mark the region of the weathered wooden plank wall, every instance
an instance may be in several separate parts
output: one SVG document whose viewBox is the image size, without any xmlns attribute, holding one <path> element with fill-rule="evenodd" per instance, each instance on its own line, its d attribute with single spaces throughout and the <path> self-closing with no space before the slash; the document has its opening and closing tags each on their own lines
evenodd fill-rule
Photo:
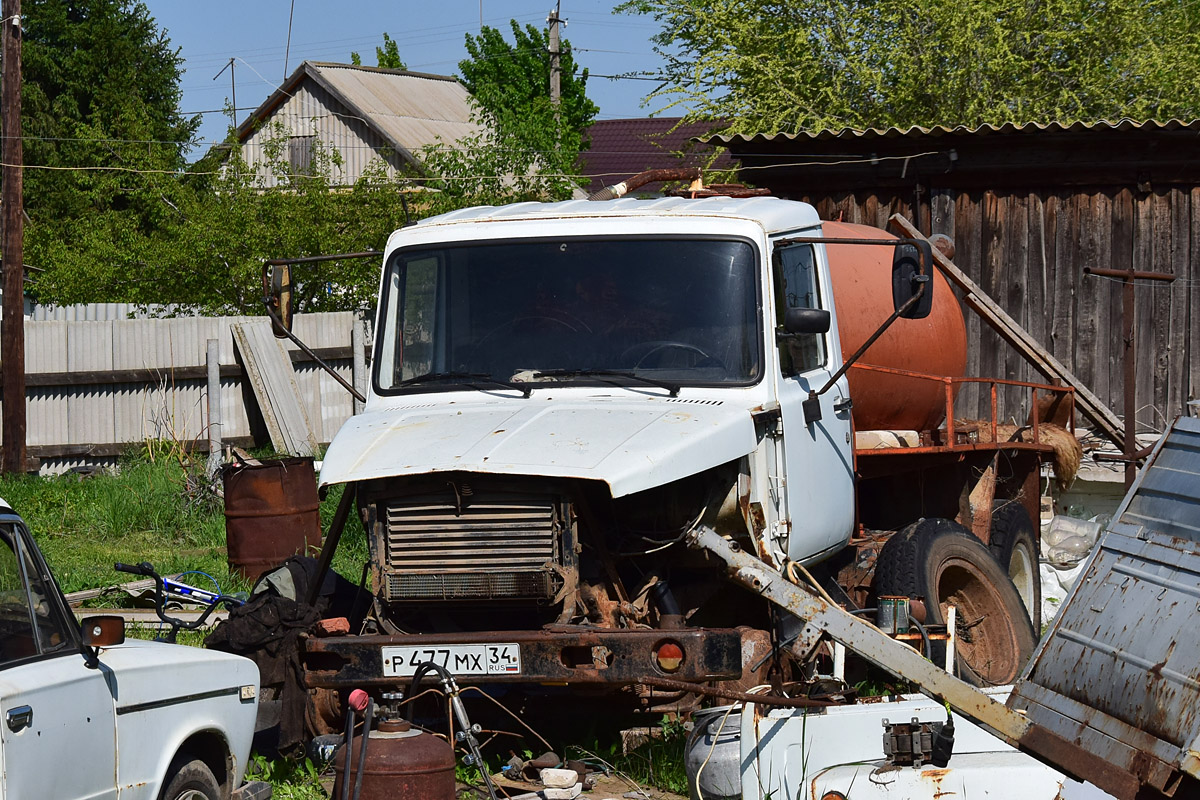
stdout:
<svg viewBox="0 0 1200 800">
<path fill-rule="evenodd" d="M 946 233 L 956 241 L 955 262 L 1118 414 L 1124 415 L 1121 281 L 1084 275 L 1084 267 L 1166 272 L 1176 275 L 1175 283 L 1141 282 L 1136 286 L 1138 430 L 1159 430 L 1200 393 L 1200 357 L 1200 325 L 1193 322 L 1200 308 L 1200 267 L 1192 252 L 1200 252 L 1200 188 L 1170 186 L 1143 193 L 1126 188 L 1056 189 L 1020 191 L 936 190 L 919 208 L 921 227 L 931 233 Z M 893 212 L 915 219 L 914 194 L 858 191 L 800 198 L 813 202 L 822 218 L 884 226 Z M 969 374 L 1037 381 L 1044 380 L 1007 345 L 968 311 Z M 1024 391 L 1009 390 L 1000 401 L 1004 416 L 1024 420 L 1030 399 Z M 963 416 L 985 416 L 988 410 L 985 392 L 966 390 L 961 396 Z"/>
</svg>

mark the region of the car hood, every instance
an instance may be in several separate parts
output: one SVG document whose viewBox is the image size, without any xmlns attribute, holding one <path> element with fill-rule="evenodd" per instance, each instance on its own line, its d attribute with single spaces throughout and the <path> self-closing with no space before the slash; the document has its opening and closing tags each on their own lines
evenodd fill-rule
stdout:
<svg viewBox="0 0 1200 800">
<path fill-rule="evenodd" d="M 720 400 L 654 397 L 631 399 L 589 396 L 576 399 L 544 398 L 431 403 L 427 395 L 411 404 L 374 411 L 349 419 L 338 432 L 327 452 L 319 474 L 322 486 L 379 478 L 451 471 L 603 480 L 617 497 L 668 483 L 744 456 L 757 446 L 750 411 Z"/>
</svg>

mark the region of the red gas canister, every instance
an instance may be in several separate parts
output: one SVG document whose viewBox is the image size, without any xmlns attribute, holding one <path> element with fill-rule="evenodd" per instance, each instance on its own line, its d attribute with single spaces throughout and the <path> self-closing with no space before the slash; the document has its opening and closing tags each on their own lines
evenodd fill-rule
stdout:
<svg viewBox="0 0 1200 800">
<path fill-rule="evenodd" d="M 345 776 L 345 761 L 348 748 L 353 747 L 350 778 L 353 790 L 359 793 L 360 800 L 381 800 L 388 798 L 411 800 L 454 800 L 456 788 L 455 777 L 455 757 L 452 747 L 443 739 L 413 728 L 405 720 L 383 720 L 368 736 L 366 756 L 361 768 L 361 790 L 357 784 L 360 773 L 359 759 L 362 743 L 361 735 L 339 750 L 335 760 L 335 782 L 332 796 L 340 799 Z"/>
</svg>

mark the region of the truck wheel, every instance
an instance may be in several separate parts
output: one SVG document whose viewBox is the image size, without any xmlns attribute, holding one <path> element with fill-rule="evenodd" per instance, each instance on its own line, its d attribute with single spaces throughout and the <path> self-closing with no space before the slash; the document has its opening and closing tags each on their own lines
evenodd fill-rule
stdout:
<svg viewBox="0 0 1200 800">
<path fill-rule="evenodd" d="M 202 760 L 193 758 L 182 752 L 172 763 L 168 771 L 166 787 L 160 795 L 160 800 L 221 800 L 221 790 L 210 768 Z"/>
<path fill-rule="evenodd" d="M 962 678 L 978 686 L 1013 683 L 1035 648 L 1036 638 L 1029 616 L 1013 584 L 987 547 L 960 525 L 948 519 L 930 518 L 911 524 L 891 537 L 880 551 L 875 572 L 876 596 L 894 595 L 924 598 L 929 623 L 944 624 L 948 606 L 956 606 L 956 664 Z M 944 645 L 933 648 L 935 663 L 944 664 Z"/>
<path fill-rule="evenodd" d="M 997 501 L 992 516 L 989 548 L 1002 568 L 1006 569 L 1027 611 L 1036 632 L 1041 630 L 1041 589 L 1039 568 L 1039 552 L 1033 524 L 1026 509 L 1015 500 Z"/>
</svg>

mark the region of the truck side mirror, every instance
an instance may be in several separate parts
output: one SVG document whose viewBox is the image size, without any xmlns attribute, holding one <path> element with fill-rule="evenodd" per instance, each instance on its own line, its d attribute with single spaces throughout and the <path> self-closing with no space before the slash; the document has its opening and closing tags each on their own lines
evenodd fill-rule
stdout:
<svg viewBox="0 0 1200 800">
<path fill-rule="evenodd" d="M 292 329 L 293 311 L 293 286 L 290 274 L 290 264 L 268 263 L 263 266 L 264 301 L 272 318 L 272 331 L 276 338 L 289 338 L 287 334 Z"/>
<path fill-rule="evenodd" d="M 121 644 L 125 641 L 125 621 L 123 617 L 116 615 L 98 615 L 84 618 L 81 622 L 81 627 L 84 644 L 89 647 L 108 647 Z"/>
<path fill-rule="evenodd" d="M 791 307 L 786 310 L 783 325 L 785 332 L 789 334 L 820 334 L 827 333 L 831 326 L 831 315 L 828 310 L 802 307 Z"/>
<path fill-rule="evenodd" d="M 919 300 L 899 315 L 907 319 L 922 319 L 929 315 L 932 305 L 932 286 L 933 255 L 930 244 L 923 240 L 913 240 L 895 246 L 892 269 L 892 281 L 894 310 L 898 312 L 915 296 L 922 286 L 926 288 Z"/>
</svg>

